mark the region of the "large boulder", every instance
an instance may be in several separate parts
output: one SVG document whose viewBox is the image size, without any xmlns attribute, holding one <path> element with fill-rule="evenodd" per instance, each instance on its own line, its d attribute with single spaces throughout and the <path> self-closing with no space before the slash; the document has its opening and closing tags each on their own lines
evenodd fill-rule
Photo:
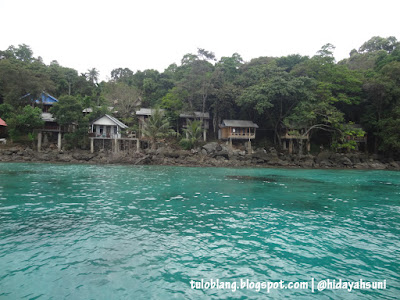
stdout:
<svg viewBox="0 0 400 300">
<path fill-rule="evenodd" d="M 345 166 L 349 167 L 353 165 L 353 163 L 348 157 L 344 156 L 340 158 L 339 163 Z"/>
<path fill-rule="evenodd" d="M 228 151 L 226 150 L 222 150 L 217 152 L 213 155 L 215 158 L 223 157 L 225 159 L 229 159 L 229 155 L 230 156 Z"/>
<path fill-rule="evenodd" d="M 251 154 L 251 156 L 253 161 L 266 162 L 270 160 L 271 160 L 271 158 L 270 154 L 267 154 L 265 150 L 258 150 Z"/>
<path fill-rule="evenodd" d="M 313 159 L 309 158 L 310 159 L 307 159 L 299 161 L 299 165 L 302 167 L 307 168 L 313 168 L 315 165 L 315 163 Z"/>
<path fill-rule="evenodd" d="M 330 161 L 331 153 L 327 151 L 322 151 L 324 152 L 321 152 L 317 155 L 316 159 L 316 163 L 319 164 L 323 161 Z"/>
<path fill-rule="evenodd" d="M 221 146 L 216 142 L 211 142 L 206 144 L 201 148 L 204 149 L 207 151 L 207 154 L 214 153 L 214 152 L 222 150 Z"/>
</svg>

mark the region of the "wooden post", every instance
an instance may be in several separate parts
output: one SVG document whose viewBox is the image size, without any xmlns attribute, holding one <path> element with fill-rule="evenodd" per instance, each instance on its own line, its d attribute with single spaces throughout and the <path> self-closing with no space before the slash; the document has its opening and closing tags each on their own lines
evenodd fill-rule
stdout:
<svg viewBox="0 0 400 300">
<path fill-rule="evenodd" d="M 91 142 L 90 140 L 90 149 L 91 153 L 94 153 L 94 138 L 90 138 Z"/>
<path fill-rule="evenodd" d="M 204 142 L 206 142 L 206 138 L 207 132 L 205 128 L 204 128 L 203 132 L 203 136 Z"/>
<path fill-rule="evenodd" d="M 114 139 L 114 151 L 117 153 L 119 149 L 118 148 L 119 144 L 118 143 L 118 139 Z"/>
<path fill-rule="evenodd" d="M 137 152 L 140 152 L 140 140 L 138 139 L 136 139 L 136 144 Z"/>
<path fill-rule="evenodd" d="M 287 141 L 284 139 L 282 142 L 282 149 L 285 150 L 287 149 Z"/>
<path fill-rule="evenodd" d="M 247 148 L 248 152 L 248 153 L 252 153 L 252 150 L 251 141 L 249 138 L 248 145 L 248 150 Z"/>
<path fill-rule="evenodd" d="M 291 139 L 289 139 L 289 154 L 292 154 L 293 150 L 293 140 Z"/>
<path fill-rule="evenodd" d="M 308 139 L 306 143 L 307 151 L 308 152 L 310 152 L 311 149 L 310 142 Z"/>
<path fill-rule="evenodd" d="M 42 134 L 41 130 L 38 134 L 38 145 L 37 143 L 38 152 L 41 152 L 42 138 Z"/>
<path fill-rule="evenodd" d="M 62 134 L 60 131 L 58 134 L 58 144 L 57 142 L 58 151 L 61 151 L 62 145 Z"/>
</svg>

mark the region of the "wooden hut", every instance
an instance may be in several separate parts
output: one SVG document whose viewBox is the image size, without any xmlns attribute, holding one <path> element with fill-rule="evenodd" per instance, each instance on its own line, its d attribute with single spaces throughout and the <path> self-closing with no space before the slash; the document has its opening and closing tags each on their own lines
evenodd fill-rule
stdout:
<svg viewBox="0 0 400 300">
<path fill-rule="evenodd" d="M 232 145 L 232 140 L 238 140 L 247 141 L 249 150 L 251 150 L 251 140 L 255 139 L 256 135 L 256 128 L 259 128 L 258 125 L 248 120 L 223 120 L 219 127 L 218 135 L 218 139 L 229 140 L 231 147 Z"/>
<path fill-rule="evenodd" d="M 44 90 L 37 99 L 28 94 L 21 98 L 29 97 L 34 106 L 41 108 L 42 112 L 41 114 L 41 118 L 44 122 L 43 128 L 36 130 L 37 134 L 37 148 L 40 153 L 42 145 L 52 141 L 57 141 L 57 146 L 58 150 L 61 150 L 62 144 L 62 136 L 63 132 L 68 131 L 70 128 L 62 128 L 57 122 L 54 117 L 50 112 L 51 107 L 56 103 L 58 103 L 58 99 L 47 93 Z"/>
</svg>

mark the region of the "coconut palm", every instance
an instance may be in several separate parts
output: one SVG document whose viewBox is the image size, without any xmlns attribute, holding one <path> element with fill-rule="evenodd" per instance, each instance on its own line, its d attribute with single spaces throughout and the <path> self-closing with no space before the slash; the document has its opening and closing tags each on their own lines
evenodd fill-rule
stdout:
<svg viewBox="0 0 400 300">
<path fill-rule="evenodd" d="M 91 68 L 93 69 L 88 69 L 88 72 L 86 74 L 89 81 L 93 84 L 97 83 L 98 82 L 99 72 L 96 68 Z"/>
<path fill-rule="evenodd" d="M 149 138 L 151 146 L 151 149 L 155 150 L 156 148 L 156 144 L 157 140 L 161 138 L 166 136 L 170 131 L 170 127 L 169 120 L 165 117 L 163 112 L 159 109 L 158 108 L 153 110 L 152 109 L 152 114 L 146 122 L 145 122 L 143 130 L 143 135 Z"/>
<path fill-rule="evenodd" d="M 191 146 L 195 146 L 201 137 L 202 135 L 202 129 L 201 122 L 197 120 L 191 121 L 189 120 L 187 124 L 187 127 L 184 129 L 183 130 L 186 135 L 186 139 L 190 141 Z"/>
</svg>

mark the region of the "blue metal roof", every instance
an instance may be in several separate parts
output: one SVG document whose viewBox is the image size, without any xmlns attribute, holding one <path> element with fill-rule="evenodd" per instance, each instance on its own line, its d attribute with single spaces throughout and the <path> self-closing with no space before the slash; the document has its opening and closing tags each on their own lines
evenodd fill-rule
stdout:
<svg viewBox="0 0 400 300">
<path fill-rule="evenodd" d="M 40 103 L 47 104 L 51 105 L 58 102 L 58 99 L 57 99 L 49 94 L 42 92 L 39 99 L 35 100 L 35 103 Z"/>
<path fill-rule="evenodd" d="M 40 96 L 39 95 L 39 99 L 33 100 L 31 94 L 29 93 L 20 98 L 30 97 L 32 102 L 39 103 L 41 103 L 51 105 L 58 102 L 58 99 L 57 99 L 49 94 L 45 92 L 42 92 Z"/>
</svg>

